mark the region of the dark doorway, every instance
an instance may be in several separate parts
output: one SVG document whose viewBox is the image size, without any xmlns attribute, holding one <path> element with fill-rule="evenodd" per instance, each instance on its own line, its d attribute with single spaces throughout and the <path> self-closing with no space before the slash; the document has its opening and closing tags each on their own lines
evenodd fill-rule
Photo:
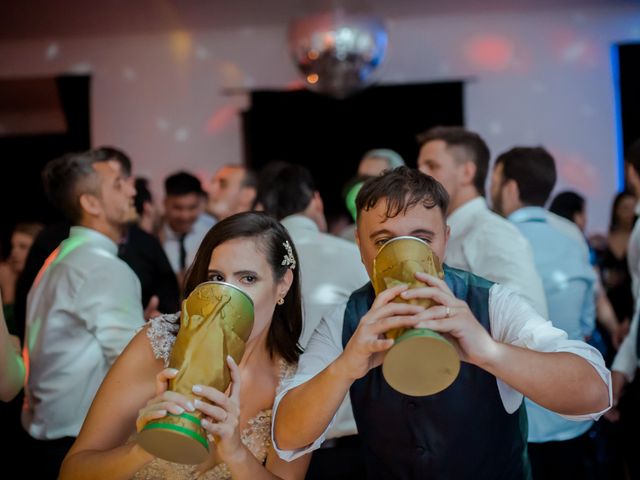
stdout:
<svg viewBox="0 0 640 480">
<path fill-rule="evenodd" d="M 10 234 L 16 223 L 27 221 L 50 223 L 60 220 L 60 214 L 46 201 L 40 177 L 43 166 L 50 160 L 68 152 L 81 151 L 90 148 L 90 77 L 74 75 L 32 79 L 16 79 L 0 80 L 0 117 L 3 128 L 0 132 L 0 155 L 2 159 L 2 167 L 0 175 L 0 207 L 2 211 L 0 226 L 1 251 L 7 253 Z"/>
<path fill-rule="evenodd" d="M 640 90 L 638 87 L 640 84 L 640 43 L 628 44 L 617 45 L 618 71 L 613 73 L 618 75 L 618 84 L 615 89 L 619 92 L 619 105 L 623 152 L 635 140 L 640 138 Z"/>
<path fill-rule="evenodd" d="M 247 164 L 256 169 L 273 160 L 282 160 L 305 165 L 311 171 L 324 200 L 326 213 L 329 218 L 343 212 L 341 193 L 343 185 L 355 175 L 360 158 L 368 150 L 375 148 L 389 148 L 398 151 L 409 165 L 414 166 L 418 151 L 415 135 L 435 125 L 464 125 L 463 82 L 436 83 L 373 87 L 346 99 L 340 100 L 306 91 L 255 91 L 251 93 L 251 108 L 244 114 L 245 156 Z"/>
</svg>

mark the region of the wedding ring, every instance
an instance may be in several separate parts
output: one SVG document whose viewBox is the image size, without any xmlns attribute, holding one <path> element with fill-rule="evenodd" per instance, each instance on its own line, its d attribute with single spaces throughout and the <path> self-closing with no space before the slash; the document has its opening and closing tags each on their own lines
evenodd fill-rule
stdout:
<svg viewBox="0 0 640 480">
<path fill-rule="evenodd" d="M 450 308 L 448 305 L 445 310 L 445 317 L 448 318 L 450 317 Z"/>
</svg>

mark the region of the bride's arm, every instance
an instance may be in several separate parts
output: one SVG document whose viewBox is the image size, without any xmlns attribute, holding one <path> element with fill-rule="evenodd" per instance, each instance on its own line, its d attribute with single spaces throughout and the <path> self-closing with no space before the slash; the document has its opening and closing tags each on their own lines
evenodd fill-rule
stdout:
<svg viewBox="0 0 640 480">
<path fill-rule="evenodd" d="M 156 376 L 163 368 L 163 361 L 155 358 L 144 328 L 132 340 L 109 371 L 96 395 L 77 439 L 64 460 L 60 473 L 60 480 L 83 479 L 108 479 L 112 480 L 129 478 L 138 470 L 153 458 L 134 442 L 126 443 L 133 433 L 139 411 L 156 392 Z"/>
</svg>

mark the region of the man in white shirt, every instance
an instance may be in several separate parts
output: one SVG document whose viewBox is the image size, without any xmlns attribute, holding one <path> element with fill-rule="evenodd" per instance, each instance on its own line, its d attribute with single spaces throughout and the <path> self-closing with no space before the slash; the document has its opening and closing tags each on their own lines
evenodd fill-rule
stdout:
<svg viewBox="0 0 640 480">
<path fill-rule="evenodd" d="M 130 166 L 98 149 L 79 154 L 66 155 L 47 164 L 43 173 L 45 188 L 53 204 L 60 207 L 72 222 L 71 234 L 49 257 L 38 275 L 28 296 L 25 347 L 28 364 L 28 378 L 22 424 L 34 440 L 30 452 L 35 460 L 24 465 L 34 469 L 27 476 L 31 478 L 57 478 L 59 466 L 78 433 L 95 394 L 109 368 L 139 328 L 144 324 L 139 280 L 129 266 L 117 257 L 119 242 L 127 226 L 136 217 L 133 201 L 135 190 L 129 176 Z"/>
<path fill-rule="evenodd" d="M 303 166 L 280 162 L 266 165 L 261 173 L 257 199 L 265 211 L 279 220 L 286 227 L 294 242 L 300 262 L 304 318 L 303 332 L 299 342 L 303 349 L 307 346 L 309 339 L 321 321 L 322 316 L 347 300 L 352 292 L 368 282 L 368 277 L 360 258 L 360 253 L 355 244 L 325 233 L 326 227 L 322 200 L 309 171 Z M 339 410 L 336 420 L 321 450 L 313 455 L 306 479 L 359 478 L 364 474 L 357 433 L 348 395 Z"/>
<path fill-rule="evenodd" d="M 208 200 L 206 206 L 206 212 L 218 221 L 220 221 L 234 214 L 251 210 L 256 196 L 256 184 L 257 180 L 254 172 L 242 165 L 225 165 L 218 170 L 211 180 L 208 191 Z"/>
<path fill-rule="evenodd" d="M 583 342 L 567 340 L 566 333 L 555 328 L 509 288 L 491 282 L 464 271 L 445 267 L 445 281 L 419 272 L 415 277 L 429 286 L 409 290 L 407 285 L 394 286 L 376 297 L 370 284 L 352 294 L 348 302 L 323 319 L 300 358 L 298 371 L 277 396 L 273 410 L 273 446 L 282 458 L 291 460 L 318 447 L 346 393 L 350 391 L 354 415 L 365 447 L 368 478 L 376 479 L 397 478 L 464 479 L 527 478 L 526 438 L 521 427 L 523 395 L 552 410 L 574 419 L 598 418 L 610 405 L 610 375 L 599 352 Z M 444 219 L 449 197 L 443 187 L 431 177 L 403 166 L 365 183 L 358 196 L 358 243 L 364 263 L 371 278 L 373 260 L 380 246 L 396 236 L 411 235 L 428 242 L 436 255 L 442 258 L 450 235 Z M 428 328 L 449 336 L 462 359 L 460 374 L 448 388 L 434 396 L 410 397 L 396 392 L 384 380 L 380 366 L 386 352 L 395 342 L 382 336 L 390 330 L 402 327 Z M 393 302 L 398 296 L 406 302 L 414 298 L 430 298 L 438 304 L 427 309 L 418 305 Z"/>
<path fill-rule="evenodd" d="M 164 221 L 160 237 L 166 254 L 173 269 L 177 275 L 180 286 L 186 269 L 191 265 L 202 240 L 211 227 L 215 224 L 215 220 L 204 212 L 205 193 L 198 178 L 184 171 L 173 174 L 165 179 Z"/>
<path fill-rule="evenodd" d="M 447 223 L 451 230 L 445 260 L 448 265 L 465 270 L 512 288 L 529 302 L 542 317 L 547 318 L 547 307 L 541 279 L 536 271 L 530 244 L 511 223 L 488 209 L 484 196 L 490 155 L 488 147 L 480 136 L 461 127 L 434 127 L 418 137 L 421 147 L 417 162 L 420 171 L 432 176 L 442 184 L 449 194 L 450 200 L 447 215 Z"/>
</svg>

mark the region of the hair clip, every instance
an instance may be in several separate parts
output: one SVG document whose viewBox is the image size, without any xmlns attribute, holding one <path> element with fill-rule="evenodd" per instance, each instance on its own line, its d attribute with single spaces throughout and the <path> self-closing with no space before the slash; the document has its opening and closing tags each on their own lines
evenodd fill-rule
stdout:
<svg viewBox="0 0 640 480">
<path fill-rule="evenodd" d="M 286 250 L 286 255 L 284 255 L 281 265 L 287 266 L 293 270 L 294 270 L 296 266 L 296 262 L 291 245 L 290 244 L 287 239 L 287 241 L 283 242 L 283 245 Z"/>
</svg>

